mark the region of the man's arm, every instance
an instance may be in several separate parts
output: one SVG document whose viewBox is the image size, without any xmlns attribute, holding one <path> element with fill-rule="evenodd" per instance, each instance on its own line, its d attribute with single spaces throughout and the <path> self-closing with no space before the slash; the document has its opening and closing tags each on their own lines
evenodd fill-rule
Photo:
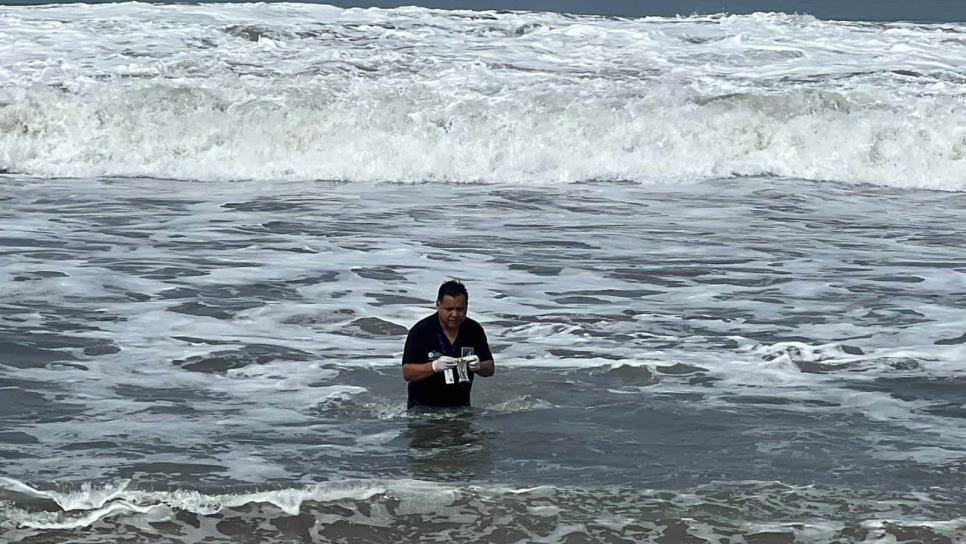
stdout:
<svg viewBox="0 0 966 544">
<path fill-rule="evenodd" d="M 402 365 L 402 372 L 404 380 L 408 382 L 420 381 L 436 373 L 433 367 L 433 362 L 427 362 L 425 363 L 406 363 Z"/>
<path fill-rule="evenodd" d="M 414 362 L 420 360 L 426 352 L 419 349 L 418 334 L 416 326 L 408 332 L 403 354 L 402 374 L 405 381 L 408 382 L 420 381 L 432 375 L 437 371 L 434 368 L 433 361 L 423 362 Z"/>
<path fill-rule="evenodd" d="M 475 373 L 483 377 L 489 377 L 494 375 L 495 371 L 495 365 L 492 353 L 489 346 L 486 334 L 481 325 L 478 325 L 481 339 L 481 343 L 478 347 L 477 354 L 480 358 L 479 368 L 474 370 Z"/>
<path fill-rule="evenodd" d="M 480 362 L 480 368 L 474 372 L 476 374 L 483 377 L 489 377 L 494 375 L 495 371 L 495 365 L 494 360 L 490 359 L 488 360 Z"/>
<path fill-rule="evenodd" d="M 425 363 L 403 363 L 403 377 L 408 382 L 419 381 L 428 377 L 433 374 L 456 367 L 458 363 L 458 359 L 448 356 L 441 356 L 434 361 Z"/>
</svg>

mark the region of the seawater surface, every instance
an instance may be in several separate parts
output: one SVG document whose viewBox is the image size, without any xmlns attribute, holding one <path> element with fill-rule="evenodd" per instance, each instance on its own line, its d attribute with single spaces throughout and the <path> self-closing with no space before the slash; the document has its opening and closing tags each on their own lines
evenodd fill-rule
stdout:
<svg viewBox="0 0 966 544">
<path fill-rule="evenodd" d="M 698 543 L 966 542 L 966 173 L 966 28 L 961 24 L 838 22 L 782 13 L 629 19 L 518 12 L 342 9 L 317 5 L 175 5 L 113 4 L 0 8 L 0 356 L 0 539 L 12 542 L 619 542 Z M 456 277 L 470 286 L 470 314 L 485 325 L 495 352 L 497 375 L 476 381 L 470 410 L 407 414 L 399 361 L 407 327 L 430 313 L 439 282 Z"/>
<path fill-rule="evenodd" d="M 515 541 L 620 538 L 641 541 L 677 532 L 712 541 L 775 531 L 807 541 L 870 537 L 877 531 L 951 539 L 964 522 L 963 337 L 966 259 L 954 241 L 966 236 L 962 195 L 753 177 L 663 188 L 601 183 L 562 186 L 201 182 L 137 179 L 30 180 L 8 176 L 3 188 L 3 346 L 4 534 L 11 538 L 61 531 L 82 542 L 122 534 L 190 541 L 204 537 L 253 540 L 386 538 L 438 534 L 466 540 Z M 471 314 L 487 326 L 500 372 L 476 383 L 472 410 L 428 415 L 407 415 L 399 360 L 406 327 L 430 312 L 436 284 L 448 276 L 464 279 L 471 289 Z"/>
</svg>

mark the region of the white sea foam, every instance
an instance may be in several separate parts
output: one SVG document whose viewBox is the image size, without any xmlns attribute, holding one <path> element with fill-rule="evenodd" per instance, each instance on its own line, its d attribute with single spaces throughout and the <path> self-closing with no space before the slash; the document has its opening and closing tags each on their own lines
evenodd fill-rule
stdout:
<svg viewBox="0 0 966 544">
<path fill-rule="evenodd" d="M 30 512 L 16 508 L 9 508 L 2 512 L 4 520 L 25 527 L 44 529 L 65 529 L 85 527 L 104 517 L 129 513 L 147 514 L 155 517 L 164 511 L 179 510 L 204 515 L 216 514 L 224 509 L 239 507 L 254 503 L 272 504 L 289 515 L 298 515 L 302 504 L 307 501 L 365 500 L 377 494 L 389 494 L 407 498 L 397 512 L 401 514 L 432 511 L 432 507 L 450 505 L 457 495 L 456 489 L 429 482 L 414 480 L 397 480 L 392 482 L 351 480 L 314 484 L 310 486 L 269 491 L 234 494 L 211 495 L 192 491 L 152 491 L 128 490 L 126 481 L 108 495 L 87 485 L 77 492 L 65 493 L 38 490 L 14 479 L 0 477 L 0 491 L 53 499 L 64 512 Z"/>
<path fill-rule="evenodd" d="M 966 62 L 966 45 L 956 38 L 963 25 L 864 24 L 820 21 L 807 16 L 767 14 L 626 20 L 536 13 L 452 12 L 414 8 L 359 10 L 300 4 L 167 6 L 135 4 L 0 9 L 5 38 L 0 59 L 0 169 L 37 176 L 152 176 L 160 178 L 545 183 L 614 179 L 650 183 L 738 176 L 768 175 L 966 191 L 966 108 L 961 100 L 966 84 L 958 69 Z"/>
<path fill-rule="evenodd" d="M 0 512 L 0 531 L 10 537 L 24 530 L 77 530 L 111 518 L 127 517 L 129 523 L 168 521 L 201 528 L 198 538 L 221 536 L 214 523 L 225 518 L 218 514 L 252 505 L 270 505 L 289 517 L 301 514 L 311 502 L 339 502 L 342 508 L 311 510 L 317 526 L 349 522 L 362 526 L 389 527 L 414 518 L 460 520 L 469 528 L 483 518 L 499 522 L 498 528 L 513 523 L 502 516 L 523 511 L 549 525 L 527 538 L 536 542 L 561 542 L 571 533 L 590 534 L 587 523 L 618 533 L 648 527 L 649 532 L 662 527 L 640 513 L 660 512 L 663 518 L 685 521 L 689 533 L 713 539 L 720 534 L 722 521 L 729 535 L 774 532 L 794 534 L 796 541 L 823 542 L 842 535 L 841 530 L 853 526 L 866 529 L 870 538 L 889 539 L 899 530 L 921 528 L 954 540 L 962 536 L 963 518 L 919 517 L 920 508 L 942 512 L 950 506 L 915 494 L 874 496 L 865 492 L 814 486 L 790 486 L 775 482 L 719 482 L 688 491 L 633 490 L 603 487 L 584 488 L 548 486 L 525 488 L 500 486 L 457 486 L 424 481 L 423 480 L 343 480 L 269 491 L 228 494 L 208 494 L 187 490 L 163 491 L 128 491 L 111 502 L 91 503 L 90 508 L 80 512 L 30 511 L 17 504 L 4 504 Z M 13 480 L 0 480 L 0 490 L 26 487 L 36 494 L 45 494 Z M 272 521 L 273 508 L 249 510 L 263 521 Z M 175 521 L 180 512 L 198 514 L 197 524 Z M 850 518 L 842 522 L 841 502 L 848 501 Z M 780 519 L 770 520 L 777 508 L 781 510 Z M 391 500 L 392 508 L 387 510 L 384 501 Z M 353 503 L 367 503 L 363 509 Z"/>
<path fill-rule="evenodd" d="M 124 480 L 115 485 L 109 485 L 101 487 L 95 487 L 85 483 L 77 492 L 64 492 L 39 490 L 12 478 L 0 477 L 0 488 L 7 492 L 36 499 L 48 499 L 54 502 L 65 511 L 98 509 L 110 502 L 124 497 L 128 490 L 129 480 Z"/>
</svg>

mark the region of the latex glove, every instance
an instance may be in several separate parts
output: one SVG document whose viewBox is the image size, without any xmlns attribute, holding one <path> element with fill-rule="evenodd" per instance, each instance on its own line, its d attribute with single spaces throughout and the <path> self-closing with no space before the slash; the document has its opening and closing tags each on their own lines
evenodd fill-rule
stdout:
<svg viewBox="0 0 966 544">
<path fill-rule="evenodd" d="M 456 367 L 459 361 L 458 359 L 453 357 L 447 356 L 442 356 L 434 360 L 432 364 L 433 371 L 438 373 L 439 372 Z"/>
<path fill-rule="evenodd" d="M 481 363 L 479 357 L 476 355 L 472 355 L 461 358 L 462 362 L 466 364 L 468 369 L 472 371 L 478 371 L 481 367 Z"/>
</svg>

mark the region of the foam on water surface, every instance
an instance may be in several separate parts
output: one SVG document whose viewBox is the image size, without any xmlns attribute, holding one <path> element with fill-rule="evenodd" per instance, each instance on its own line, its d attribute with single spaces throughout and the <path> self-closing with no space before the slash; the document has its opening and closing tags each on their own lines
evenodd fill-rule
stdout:
<svg viewBox="0 0 966 544">
<path fill-rule="evenodd" d="M 419 534 L 420 523 L 434 523 L 440 534 L 461 541 L 472 538 L 517 538 L 540 542 L 560 542 L 575 538 L 702 538 L 712 542 L 737 538 L 752 542 L 762 538 L 792 539 L 796 542 L 826 542 L 837 538 L 846 540 L 928 538 L 958 543 L 963 518 L 924 522 L 918 516 L 944 515 L 954 506 L 936 492 L 927 497 L 883 496 L 835 488 L 790 486 L 775 482 L 744 482 L 708 484 L 683 493 L 610 487 L 575 489 L 563 487 L 517 488 L 502 486 L 445 486 L 418 480 L 395 481 L 349 480 L 278 490 L 215 495 L 183 490 L 169 492 L 121 490 L 118 496 L 79 512 L 39 512 L 15 501 L 0 512 L 0 527 L 8 537 L 35 537 L 52 534 L 57 529 L 89 529 L 94 535 L 135 530 L 175 542 L 203 539 L 218 542 L 239 538 L 238 529 L 246 527 L 260 538 L 344 538 L 366 534 L 387 537 Z M 766 521 L 776 508 L 787 513 L 786 521 L 777 523 Z M 4 492 L 26 485 L 9 480 L 2 482 Z M 851 515 L 843 520 L 840 508 L 847 505 Z M 40 496 L 58 495 L 30 489 Z"/>
<path fill-rule="evenodd" d="M 516 184 L 467 186 L 76 179 L 41 181 L 7 176 L 3 215 L 5 274 L 3 387 L 13 396 L 4 412 L 7 476 L 44 482 L 128 479 L 143 485 L 225 486 L 381 475 L 563 483 L 644 481 L 657 488 L 695 485 L 706 478 L 841 482 L 884 488 L 942 484 L 962 466 L 962 277 L 966 263 L 948 240 L 959 239 L 959 196 L 764 178 L 660 188 L 607 184 L 523 188 Z M 407 415 L 398 364 L 406 328 L 430 312 L 437 282 L 453 275 L 469 282 L 472 314 L 487 327 L 501 371 L 474 389 L 475 412 L 434 432 L 436 423 Z M 458 453 L 450 464 L 425 462 L 450 449 Z M 51 451 L 60 452 L 56 466 L 32 462 Z M 655 463 L 640 466 L 641 452 L 649 452 Z"/>
<path fill-rule="evenodd" d="M 541 13 L 444 11 L 413 8 L 359 10 L 307 4 L 234 5 L 156 5 L 130 3 L 86 6 L 1 7 L 5 41 L 0 46 L 0 170 L 38 176 L 144 176 L 191 179 L 497 182 L 531 184 L 600 180 L 664 183 L 737 176 L 769 175 L 960 191 L 966 189 L 966 112 L 960 98 L 966 83 L 957 70 L 966 60 L 963 25 L 835 22 L 782 14 L 621 19 Z"/>
</svg>

